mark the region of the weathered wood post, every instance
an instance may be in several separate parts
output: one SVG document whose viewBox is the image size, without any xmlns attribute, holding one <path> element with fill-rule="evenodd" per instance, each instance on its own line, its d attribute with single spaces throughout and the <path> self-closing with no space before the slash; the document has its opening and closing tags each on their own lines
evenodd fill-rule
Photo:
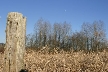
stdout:
<svg viewBox="0 0 108 72">
<path fill-rule="evenodd" d="M 10 12 L 7 17 L 7 21 L 6 32 L 6 39 L 5 52 L 5 56 L 4 61 L 5 59 L 4 68 L 4 72 L 18 72 L 22 69 L 24 68 L 24 58 L 25 46 L 25 42 L 26 28 L 26 18 L 24 17 L 23 16 L 21 13 L 15 12 Z"/>
</svg>

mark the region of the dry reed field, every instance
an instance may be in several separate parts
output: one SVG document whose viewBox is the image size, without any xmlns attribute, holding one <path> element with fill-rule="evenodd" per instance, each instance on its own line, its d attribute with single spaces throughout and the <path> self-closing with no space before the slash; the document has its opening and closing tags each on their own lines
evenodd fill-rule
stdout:
<svg viewBox="0 0 108 72">
<path fill-rule="evenodd" d="M 96 53 L 90 52 L 92 53 L 87 53 L 87 54 L 82 51 L 76 52 L 67 52 L 61 51 L 58 53 L 55 49 L 54 52 L 49 54 L 47 51 L 47 49 L 45 50 L 41 50 L 37 52 L 35 50 L 27 49 L 26 51 L 24 60 L 26 69 L 30 70 L 28 71 L 31 72 L 108 72 L 108 52 L 105 51 Z M 1 53 L 0 56 L 0 72 L 3 72 L 3 55 L 5 54 Z"/>
</svg>

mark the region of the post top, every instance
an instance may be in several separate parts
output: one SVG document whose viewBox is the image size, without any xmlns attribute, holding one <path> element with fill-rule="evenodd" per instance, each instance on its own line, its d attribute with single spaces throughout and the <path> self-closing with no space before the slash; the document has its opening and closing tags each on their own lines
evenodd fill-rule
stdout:
<svg viewBox="0 0 108 72">
<path fill-rule="evenodd" d="M 9 12 L 8 15 L 13 14 L 23 15 L 21 14 L 23 13 L 16 12 Z"/>
<path fill-rule="evenodd" d="M 16 12 L 10 12 L 9 14 L 8 12 L 8 17 L 7 15 L 8 19 L 12 19 L 21 18 L 26 19 L 26 17 L 24 17 L 22 13 Z"/>
</svg>

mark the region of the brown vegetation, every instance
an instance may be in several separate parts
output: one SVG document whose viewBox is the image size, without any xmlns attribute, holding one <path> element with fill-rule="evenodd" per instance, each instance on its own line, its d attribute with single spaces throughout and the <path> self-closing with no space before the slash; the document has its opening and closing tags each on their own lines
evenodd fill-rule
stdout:
<svg viewBox="0 0 108 72">
<path fill-rule="evenodd" d="M 68 52 L 66 52 L 62 50 L 58 53 L 56 49 L 49 53 L 48 49 L 49 50 L 50 49 L 45 48 L 45 49 L 37 51 L 29 49 L 26 50 L 24 61 L 25 63 L 25 68 L 29 70 L 29 72 L 108 72 L 108 52 L 105 51 L 105 50 L 102 52 L 94 53 L 96 52 L 85 53 L 84 51 L 72 52 L 74 51 Z M 4 64 L 3 66 L 4 60 L 3 61 L 4 54 L 0 54 L 0 72 L 3 72 L 3 70 Z"/>
<path fill-rule="evenodd" d="M 4 48 L 0 48 L 0 53 L 4 53 Z"/>
<path fill-rule="evenodd" d="M 0 43 L 0 53 L 4 53 L 4 48 L 5 44 L 4 43 Z"/>
</svg>

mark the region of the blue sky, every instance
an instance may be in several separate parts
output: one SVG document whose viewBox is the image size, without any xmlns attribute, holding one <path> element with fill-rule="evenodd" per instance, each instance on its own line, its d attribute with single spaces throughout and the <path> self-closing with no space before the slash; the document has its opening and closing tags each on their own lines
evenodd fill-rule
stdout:
<svg viewBox="0 0 108 72">
<path fill-rule="evenodd" d="M 48 21 L 53 24 L 55 22 L 63 22 L 65 21 L 71 24 L 72 26 L 72 30 L 75 31 L 75 30 L 79 31 L 83 22 L 88 22 L 93 23 L 93 21 L 98 20 L 96 21 L 101 20 L 105 23 L 105 27 L 108 34 L 108 28 L 107 30 L 108 24 L 108 0 L 0 0 L 0 17 L 1 15 L 0 22 L 0 42 L 5 42 L 5 36 L 6 22 L 7 14 L 10 12 L 19 12 L 23 14 L 23 15 L 27 17 L 27 27 L 26 34 L 33 33 L 34 25 L 37 21 L 38 19 L 42 18 L 47 21 Z"/>
</svg>

